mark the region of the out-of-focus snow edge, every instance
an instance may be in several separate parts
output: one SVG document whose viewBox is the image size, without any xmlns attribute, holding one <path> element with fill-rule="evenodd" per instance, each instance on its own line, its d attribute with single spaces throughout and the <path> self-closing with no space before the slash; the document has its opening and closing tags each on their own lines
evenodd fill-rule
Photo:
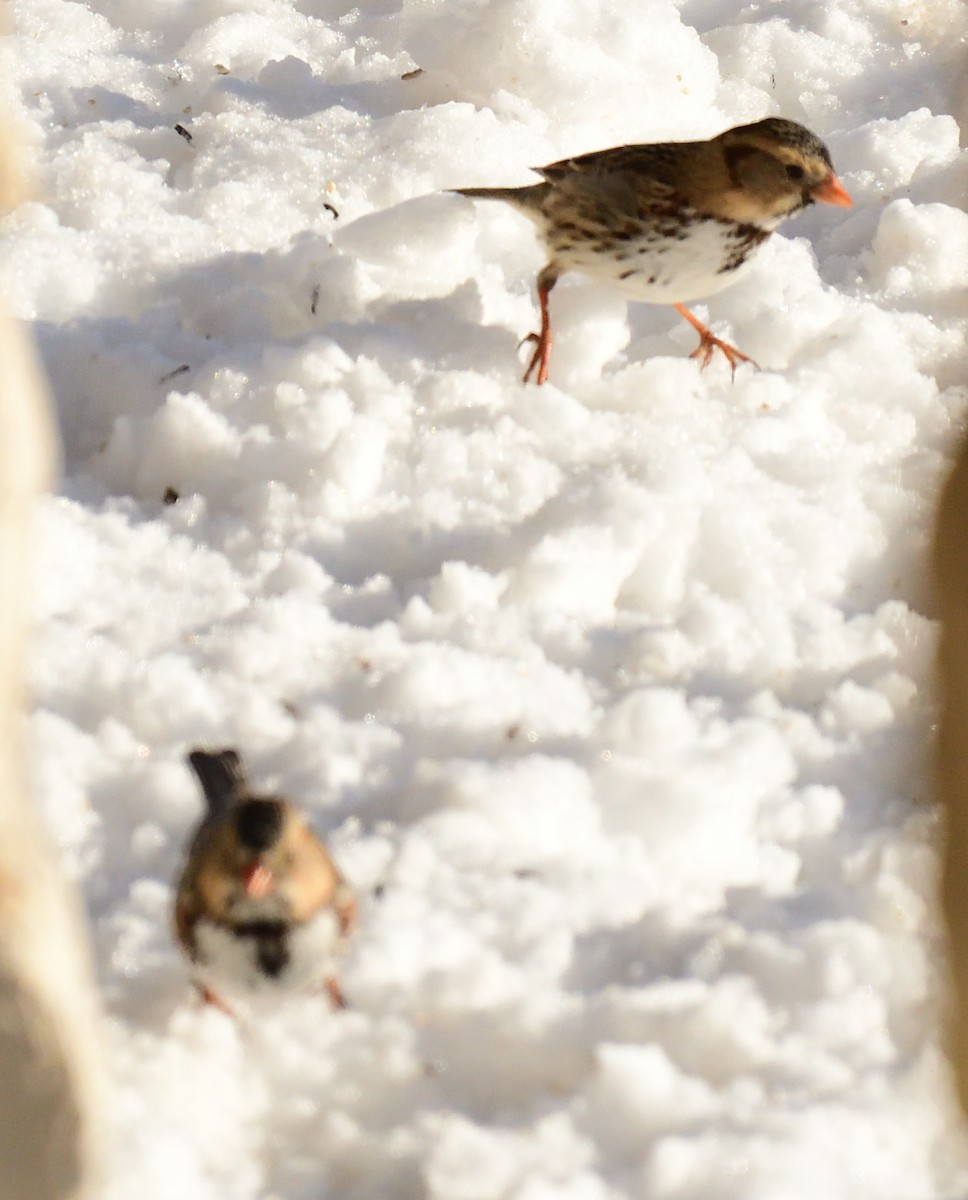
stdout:
<svg viewBox="0 0 968 1200">
<path fill-rule="evenodd" d="M 96 1008 L 85 932 L 79 906 L 38 823 L 29 791 L 22 744 L 23 708 L 24 591 L 33 507 L 39 493 L 50 485 L 56 462 L 56 440 L 48 398 L 24 331 L 4 313 L 0 312 L 0 1197 L 4 1200 L 63 1200 L 91 1194 L 98 1158 L 101 1067 L 96 1041 Z M 6 170 L 11 151 L 6 146 L 0 158 L 0 195 L 6 203 L 14 194 Z"/>
<path fill-rule="evenodd" d="M 965 443 L 944 491 L 939 512 L 935 550 L 935 574 L 942 621 L 939 655 L 939 672 L 943 707 L 938 738 L 938 784 L 946 810 L 946 836 L 942 884 L 943 909 L 949 934 L 949 953 L 956 1002 L 948 1016 L 948 1045 L 963 1109 L 968 1112 L 968 919 L 968 443 Z"/>
</svg>

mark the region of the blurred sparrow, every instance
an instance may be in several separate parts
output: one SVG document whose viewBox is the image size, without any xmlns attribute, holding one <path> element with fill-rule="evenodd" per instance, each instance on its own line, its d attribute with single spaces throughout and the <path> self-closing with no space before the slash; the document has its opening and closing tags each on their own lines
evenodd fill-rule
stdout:
<svg viewBox="0 0 968 1200">
<path fill-rule="evenodd" d="M 552 341 L 548 307 L 549 294 L 561 274 L 570 270 L 617 284 L 635 300 L 672 304 L 698 331 L 701 341 L 692 355 L 705 367 L 718 347 L 734 371 L 739 361 L 753 361 L 734 347 L 714 336 L 682 303 L 721 291 L 744 273 L 757 250 L 783 220 L 815 201 L 849 208 L 853 202 L 835 174 L 826 146 L 806 128 L 790 120 L 770 118 L 726 131 L 707 141 L 622 146 L 563 160 L 537 170 L 545 182 L 526 187 L 455 189 L 467 197 L 506 201 L 535 222 L 551 256 L 537 278 L 542 329 L 525 339 L 537 343 L 524 377 L 525 383 L 537 369 L 537 384 L 546 382 Z"/>
<path fill-rule="evenodd" d="M 252 795 L 237 751 L 228 749 L 217 752 L 193 750 L 188 759 L 201 783 L 208 809 L 188 848 L 187 859 L 177 888 L 174 917 L 176 937 L 190 959 L 193 981 L 204 999 L 230 1013 L 238 1002 L 324 988 L 337 1008 L 345 1005 L 332 971 L 336 955 L 355 921 L 355 898 L 326 850 L 297 809 L 281 798 Z"/>
</svg>

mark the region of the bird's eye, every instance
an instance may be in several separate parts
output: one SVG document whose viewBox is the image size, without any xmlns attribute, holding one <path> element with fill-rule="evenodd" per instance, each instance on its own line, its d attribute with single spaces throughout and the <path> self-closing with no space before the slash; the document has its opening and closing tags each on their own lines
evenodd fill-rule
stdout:
<svg viewBox="0 0 968 1200">
<path fill-rule="evenodd" d="M 795 164 L 791 164 L 786 166 L 786 172 L 790 180 L 798 182 L 803 180 L 805 173 L 804 168 Z"/>
</svg>

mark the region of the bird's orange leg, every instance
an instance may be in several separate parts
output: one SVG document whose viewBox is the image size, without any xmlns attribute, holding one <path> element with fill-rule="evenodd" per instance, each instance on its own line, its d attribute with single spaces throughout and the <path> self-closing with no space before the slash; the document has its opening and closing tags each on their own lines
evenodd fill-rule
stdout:
<svg viewBox="0 0 968 1200">
<path fill-rule="evenodd" d="M 340 935 L 345 938 L 352 932 L 356 925 L 357 919 L 357 902 L 355 897 L 343 883 L 338 887 L 333 903 L 337 918 Z"/>
<path fill-rule="evenodd" d="M 535 342 L 535 350 L 523 377 L 523 382 L 527 383 L 537 367 L 536 385 L 541 386 L 547 381 L 550 355 L 553 340 L 550 328 L 549 295 L 557 280 L 557 274 L 549 265 L 538 275 L 537 286 L 541 318 L 540 333 L 529 334 L 521 343 Z"/>
<path fill-rule="evenodd" d="M 234 1018 L 234 1014 L 230 1008 L 213 992 L 206 986 L 197 982 L 195 985 L 200 997 L 204 1004 L 209 1005 L 217 1009 L 226 1015 Z"/>
<path fill-rule="evenodd" d="M 674 304 L 675 308 L 693 327 L 698 332 L 700 339 L 699 346 L 691 353 L 690 358 L 701 358 L 700 369 L 704 369 L 710 364 L 715 348 L 721 350 L 729 363 L 733 377 L 737 366 L 740 362 L 747 362 L 758 368 L 758 364 L 751 358 L 717 337 L 681 304 Z"/>
<path fill-rule="evenodd" d="M 323 987 L 331 1003 L 334 1010 L 345 1010 L 348 1006 L 344 994 L 337 980 L 333 977 L 328 977 L 324 982 Z"/>
</svg>

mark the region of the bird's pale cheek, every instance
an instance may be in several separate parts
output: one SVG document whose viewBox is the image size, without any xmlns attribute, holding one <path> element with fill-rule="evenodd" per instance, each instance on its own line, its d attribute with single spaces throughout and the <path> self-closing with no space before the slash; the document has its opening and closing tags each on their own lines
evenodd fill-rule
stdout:
<svg viewBox="0 0 968 1200">
<path fill-rule="evenodd" d="M 196 885 L 202 911 L 218 920 L 227 913 L 233 902 L 233 893 L 237 886 L 230 871 L 219 867 L 210 867 L 200 872 Z"/>
</svg>

